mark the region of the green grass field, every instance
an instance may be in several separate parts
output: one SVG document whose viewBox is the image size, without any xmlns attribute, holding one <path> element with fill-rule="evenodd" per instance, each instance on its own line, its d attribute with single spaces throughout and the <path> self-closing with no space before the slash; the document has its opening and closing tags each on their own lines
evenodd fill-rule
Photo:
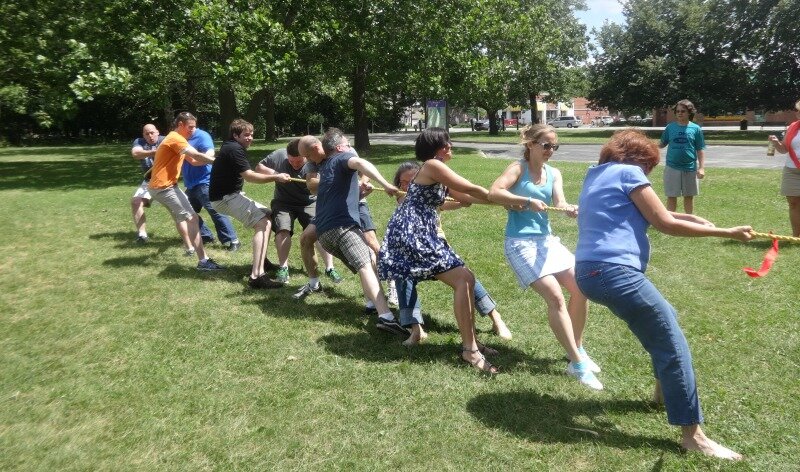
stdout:
<svg viewBox="0 0 800 472">
<path fill-rule="evenodd" d="M 704 130 L 704 137 L 708 145 L 754 145 L 767 147 L 767 137 L 776 132 L 757 130 L 741 131 L 737 129 L 729 130 Z M 562 128 L 558 129 L 559 142 L 566 144 L 603 144 L 616 131 L 624 128 L 616 127 L 594 128 L 585 127 L 572 129 Z M 505 131 L 500 131 L 498 135 L 494 136 L 489 135 L 487 131 L 461 132 L 451 134 L 452 141 L 471 142 L 491 142 L 514 143 L 519 142 L 519 131 L 510 127 Z M 651 139 L 659 139 L 663 130 L 645 129 L 643 130 Z"/>
<path fill-rule="evenodd" d="M 400 346 L 401 339 L 375 330 L 373 319 L 364 318 L 358 278 L 349 274 L 339 286 L 326 286 L 326 294 L 297 303 L 289 296 L 305 282 L 296 241 L 292 249 L 290 286 L 274 291 L 247 290 L 251 234 L 239 227 L 243 250 L 231 254 L 211 245 L 209 254 L 230 269 L 218 275 L 196 272 L 194 258 L 186 258 L 167 210 L 157 205 L 146 212 L 153 243 L 137 247 L 128 202 L 141 177 L 126 145 L 111 146 L 0 149 L 0 287 L 0 470 L 568 470 L 573 471 L 796 470 L 800 461 L 799 311 L 800 247 L 785 244 L 770 275 L 751 280 L 740 269 L 757 266 L 770 243 L 674 238 L 652 232 L 653 254 L 648 274 L 678 310 L 693 353 L 708 435 L 747 456 L 745 461 L 734 465 L 678 451 L 679 429 L 667 425 L 663 410 L 647 405 L 653 382 L 648 358 L 624 324 L 599 305 L 591 305 L 585 345 L 603 369 L 604 392 L 593 392 L 563 374 L 564 356 L 547 325 L 544 302 L 530 291 L 520 291 L 502 253 L 504 210 L 477 205 L 442 216 L 448 239 L 496 299 L 515 339 L 505 344 L 491 334 L 488 320 L 478 320 L 482 340 L 501 351 L 493 360 L 505 370 L 495 378 L 485 378 L 457 360 L 459 339 L 452 311 L 451 292 L 435 282 L 420 285 L 430 342 L 412 350 Z M 788 232 L 786 203 L 778 194 L 779 174 L 775 171 L 710 169 L 696 211 L 719 225 L 750 224 L 759 231 Z M 478 184 L 489 185 L 508 163 L 458 151 L 451 166 Z M 389 177 L 399 162 L 412 157 L 410 147 L 374 146 L 370 159 Z M 567 199 L 575 203 L 586 165 L 554 163 L 565 175 Z M 393 208 L 392 199 L 378 193 L 369 198 L 380 236 Z M 568 247 L 576 245 L 576 221 L 557 215 L 552 225 Z M 255 200 L 269 202 L 272 187 L 247 184 L 245 189 Z M 259 145 L 249 153 L 253 162 L 264 156 L 269 146 Z M 652 174 L 655 189 L 660 192 L 661 170 Z"/>
</svg>

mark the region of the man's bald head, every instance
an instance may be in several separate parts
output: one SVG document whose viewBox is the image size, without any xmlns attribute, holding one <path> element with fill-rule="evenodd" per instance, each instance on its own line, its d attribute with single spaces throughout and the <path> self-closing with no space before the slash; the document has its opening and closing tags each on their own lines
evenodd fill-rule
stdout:
<svg viewBox="0 0 800 472">
<path fill-rule="evenodd" d="M 142 130 L 143 138 L 150 144 L 155 144 L 157 141 L 159 136 L 159 132 L 154 124 L 145 124 Z"/>
<path fill-rule="evenodd" d="M 298 143 L 298 150 L 300 155 L 317 164 L 325 159 L 325 153 L 320 140 L 314 136 L 310 135 L 302 136 Z"/>
</svg>

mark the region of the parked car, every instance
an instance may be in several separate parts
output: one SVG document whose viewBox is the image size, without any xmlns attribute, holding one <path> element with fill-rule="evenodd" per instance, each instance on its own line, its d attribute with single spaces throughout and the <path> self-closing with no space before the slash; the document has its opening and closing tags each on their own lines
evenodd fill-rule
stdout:
<svg viewBox="0 0 800 472">
<path fill-rule="evenodd" d="M 610 116 L 601 116 L 594 119 L 593 122 L 594 125 L 599 127 L 611 125 L 614 121 L 612 117 Z"/>
<path fill-rule="evenodd" d="M 474 123 L 474 130 L 477 131 L 485 130 L 489 130 L 490 124 L 489 120 L 488 119 L 485 119 L 481 120 L 476 120 Z"/>
<path fill-rule="evenodd" d="M 562 116 L 564 117 L 559 117 L 548 122 L 548 124 L 556 128 L 565 127 L 569 128 L 578 127 L 582 125 L 582 121 L 572 116 Z"/>
</svg>

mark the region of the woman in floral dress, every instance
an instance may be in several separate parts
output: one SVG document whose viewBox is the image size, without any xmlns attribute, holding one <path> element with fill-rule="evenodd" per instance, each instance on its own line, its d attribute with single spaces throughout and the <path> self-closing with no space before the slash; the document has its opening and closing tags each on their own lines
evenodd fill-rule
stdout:
<svg viewBox="0 0 800 472">
<path fill-rule="evenodd" d="M 462 341 L 460 358 L 477 369 L 487 373 L 493 374 L 500 371 L 484 357 L 485 353 L 492 354 L 497 352 L 480 344 L 476 338 L 474 324 L 474 277 L 463 261 L 437 233 L 437 208 L 442 205 L 448 195 L 466 203 L 488 203 L 488 190 L 470 182 L 453 171 L 446 164 L 453 156 L 448 132 L 440 128 L 429 128 L 420 133 L 415 144 L 416 159 L 424 163 L 409 186 L 407 196 L 390 219 L 379 255 L 378 268 L 380 279 L 411 279 L 414 283 L 425 280 L 439 280 L 450 286 L 454 293 L 454 311 Z M 409 296 L 416 290 L 408 290 L 398 296 Z"/>
</svg>

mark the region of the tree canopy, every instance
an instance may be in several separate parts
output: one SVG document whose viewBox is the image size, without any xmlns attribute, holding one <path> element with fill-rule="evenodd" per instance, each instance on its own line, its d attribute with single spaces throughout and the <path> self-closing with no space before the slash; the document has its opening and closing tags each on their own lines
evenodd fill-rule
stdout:
<svg viewBox="0 0 800 472">
<path fill-rule="evenodd" d="M 793 26 L 800 17 L 797 1 L 769 0 L 754 2 L 743 0 L 629 0 L 624 7 L 626 25 L 606 24 L 599 33 L 598 41 L 602 50 L 590 67 L 589 99 L 596 105 L 626 111 L 664 107 L 689 96 L 706 115 L 742 111 L 749 108 L 786 109 L 800 96 L 800 41 L 795 40 Z"/>
</svg>

